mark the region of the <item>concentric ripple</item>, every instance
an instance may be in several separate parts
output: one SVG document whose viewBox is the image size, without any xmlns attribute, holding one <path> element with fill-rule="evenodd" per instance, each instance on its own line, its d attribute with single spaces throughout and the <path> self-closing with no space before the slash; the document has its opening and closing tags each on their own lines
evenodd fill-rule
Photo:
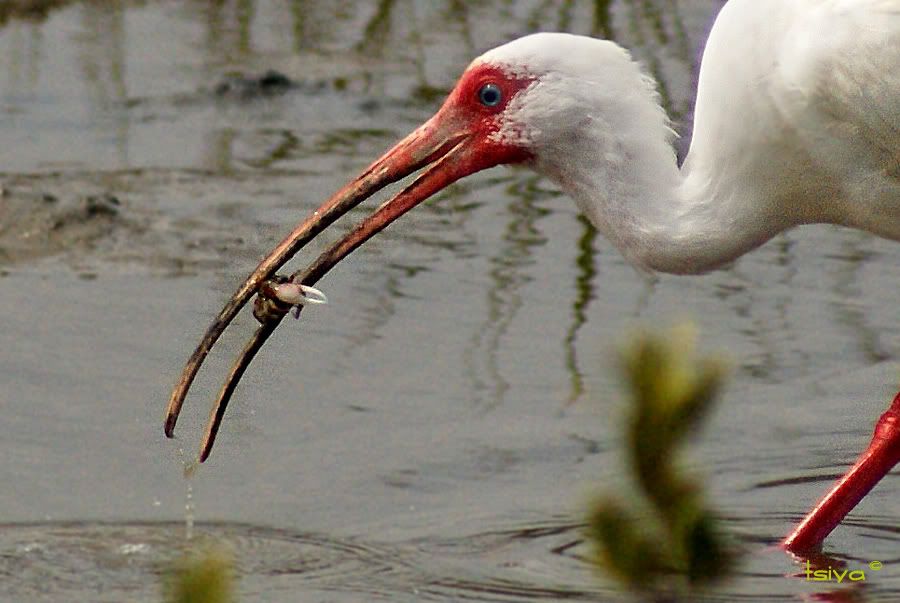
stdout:
<svg viewBox="0 0 900 603">
<path fill-rule="evenodd" d="M 44 603 L 53 601 L 146 602 L 162 601 L 161 588 L 166 570 L 186 551 L 212 544 L 232 552 L 239 584 L 239 602 L 296 601 L 360 602 L 365 601 L 481 601 L 485 602 L 560 601 L 606 601 L 629 600 L 608 583 L 603 582 L 584 559 L 588 550 L 581 538 L 581 525 L 564 516 L 541 521 L 513 524 L 459 537 L 426 537 L 400 542 L 371 542 L 359 537 L 340 537 L 238 523 L 200 523 L 192 540 L 186 540 L 183 522 L 142 523 L 56 522 L 0 525 L 0 602 Z M 790 560 L 784 553 L 751 536 L 744 540 L 748 553 L 736 579 L 695 600 L 709 602 L 742 601 L 795 601 L 799 595 L 835 600 L 864 593 L 867 601 L 893 601 L 898 594 L 892 589 L 900 564 L 896 554 L 897 532 L 876 520 L 863 526 L 870 535 L 871 551 L 884 566 L 877 572 L 869 572 L 866 583 L 817 583 L 804 578 L 804 560 Z M 864 569 L 871 559 L 820 555 L 813 561 L 821 567 Z M 727 519 L 733 530 L 746 520 Z"/>
<path fill-rule="evenodd" d="M 72 523 L 7 524 L 0 527 L 0 601 L 37 603 L 62 600 L 121 601 L 159 601 L 164 571 L 186 550 L 209 542 L 228 548 L 235 556 L 242 601 L 276 601 L 291 593 L 328 593 L 327 600 L 468 600 L 491 601 L 554 600 L 596 600 L 601 591 L 571 586 L 586 583 L 580 561 L 550 554 L 569 568 L 565 571 L 526 567 L 515 558 L 536 546 L 544 557 L 561 541 L 577 540 L 576 524 L 487 534 L 469 539 L 424 541 L 387 545 L 236 523 L 200 523 L 193 541 L 186 541 L 184 523 Z"/>
</svg>

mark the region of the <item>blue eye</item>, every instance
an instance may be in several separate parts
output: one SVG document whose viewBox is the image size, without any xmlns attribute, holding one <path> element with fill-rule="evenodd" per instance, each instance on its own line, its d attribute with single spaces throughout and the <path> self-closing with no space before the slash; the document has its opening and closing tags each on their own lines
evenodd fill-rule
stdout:
<svg viewBox="0 0 900 603">
<path fill-rule="evenodd" d="M 502 90 L 495 84 L 489 83 L 484 85 L 479 89 L 478 94 L 479 101 L 485 106 L 492 107 L 499 105 L 502 100 Z"/>
</svg>

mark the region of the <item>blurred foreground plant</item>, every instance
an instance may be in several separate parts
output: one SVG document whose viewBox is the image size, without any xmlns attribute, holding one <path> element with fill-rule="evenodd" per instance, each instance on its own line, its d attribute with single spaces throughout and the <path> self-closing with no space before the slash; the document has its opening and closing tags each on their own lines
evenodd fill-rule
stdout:
<svg viewBox="0 0 900 603">
<path fill-rule="evenodd" d="M 201 548 L 200 550 L 186 553 L 172 568 L 166 578 L 165 589 L 165 603 L 234 603 L 233 588 L 233 561 L 231 555 L 220 548 Z"/>
<path fill-rule="evenodd" d="M 719 532 L 715 514 L 705 503 L 701 482 L 685 474 L 678 462 L 678 452 L 707 416 L 723 381 L 724 369 L 721 363 L 711 358 L 695 359 L 695 332 L 689 327 L 674 329 L 668 338 L 640 335 L 622 354 L 622 364 L 632 399 L 626 423 L 626 456 L 637 491 L 625 500 L 606 497 L 597 501 L 590 513 L 589 535 L 595 546 L 597 563 L 628 588 L 653 601 L 676 601 L 727 577 L 736 562 L 736 553 Z"/>
</svg>

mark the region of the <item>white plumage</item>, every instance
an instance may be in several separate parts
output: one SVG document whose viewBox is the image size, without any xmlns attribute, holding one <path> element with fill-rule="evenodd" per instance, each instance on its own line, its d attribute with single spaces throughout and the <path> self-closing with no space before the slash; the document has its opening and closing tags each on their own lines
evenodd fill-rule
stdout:
<svg viewBox="0 0 900 603">
<path fill-rule="evenodd" d="M 534 82 L 512 99 L 500 119 L 509 143 L 527 147 L 534 154 L 533 167 L 557 183 L 630 261 L 644 268 L 672 273 L 699 273 L 725 265 L 786 229 L 807 223 L 839 223 L 900 241 L 900 0 L 731 0 L 722 10 L 709 37 L 701 67 L 691 149 L 680 171 L 671 146 L 672 133 L 652 83 L 626 51 L 612 42 L 560 33 L 536 33 L 489 51 L 472 64 L 494 64 L 513 76 L 534 78 Z"/>
</svg>

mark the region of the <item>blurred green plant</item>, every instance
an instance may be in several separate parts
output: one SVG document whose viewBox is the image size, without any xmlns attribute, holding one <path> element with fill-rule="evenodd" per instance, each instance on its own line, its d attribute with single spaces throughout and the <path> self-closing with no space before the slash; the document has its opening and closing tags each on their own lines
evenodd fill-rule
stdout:
<svg viewBox="0 0 900 603">
<path fill-rule="evenodd" d="M 713 358 L 695 358 L 695 329 L 685 326 L 674 329 L 666 338 L 642 334 L 622 352 L 622 366 L 632 398 L 626 421 L 626 452 L 630 473 L 635 483 L 635 491 L 625 499 L 606 496 L 596 501 L 590 513 L 589 535 L 595 547 L 597 564 L 632 591 L 651 601 L 674 601 L 688 599 L 698 591 L 709 587 L 729 577 L 737 559 L 736 549 L 719 531 L 715 513 L 705 503 L 702 482 L 686 473 L 679 463 L 679 451 L 708 415 L 722 384 L 725 371 L 723 363 Z"/>
<path fill-rule="evenodd" d="M 165 599 L 166 603 L 234 603 L 235 599 L 233 592 L 233 560 L 231 554 L 219 547 L 200 547 L 199 549 L 185 553 L 173 566 L 167 574 L 164 585 Z"/>
</svg>

